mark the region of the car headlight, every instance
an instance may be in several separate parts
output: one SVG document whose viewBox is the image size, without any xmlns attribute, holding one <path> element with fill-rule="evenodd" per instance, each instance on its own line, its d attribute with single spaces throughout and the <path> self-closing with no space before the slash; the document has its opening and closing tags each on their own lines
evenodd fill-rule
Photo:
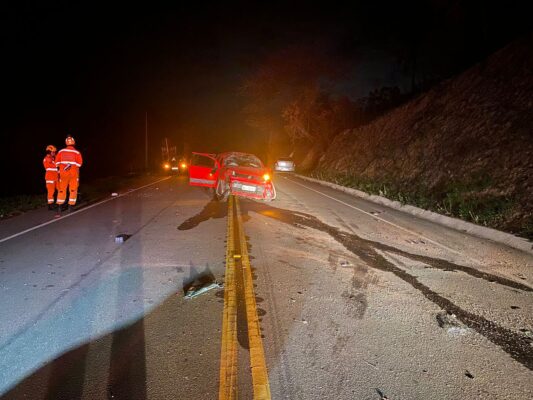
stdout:
<svg viewBox="0 0 533 400">
<path fill-rule="evenodd" d="M 266 172 L 263 176 L 264 181 L 266 182 L 270 181 L 271 178 L 269 174 L 267 173 Z"/>
</svg>

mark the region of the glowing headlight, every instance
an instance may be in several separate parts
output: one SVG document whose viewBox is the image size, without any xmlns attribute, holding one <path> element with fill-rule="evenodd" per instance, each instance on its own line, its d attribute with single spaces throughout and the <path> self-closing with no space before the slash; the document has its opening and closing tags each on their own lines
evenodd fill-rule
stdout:
<svg viewBox="0 0 533 400">
<path fill-rule="evenodd" d="M 267 182 L 271 179 L 270 175 L 267 173 L 266 172 L 263 176 L 264 181 Z"/>
<path fill-rule="evenodd" d="M 171 168 L 169 167 L 171 166 L 167 163 L 168 164 L 164 164 L 164 168 L 167 169 Z"/>
<path fill-rule="evenodd" d="M 187 165 L 186 163 L 181 163 L 181 168 L 184 169 L 188 166 Z"/>
</svg>

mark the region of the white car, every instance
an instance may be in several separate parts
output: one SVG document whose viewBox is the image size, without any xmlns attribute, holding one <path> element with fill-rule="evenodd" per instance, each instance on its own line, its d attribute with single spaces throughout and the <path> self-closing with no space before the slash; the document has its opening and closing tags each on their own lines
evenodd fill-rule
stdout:
<svg viewBox="0 0 533 400">
<path fill-rule="evenodd" d="M 295 165 L 294 161 L 290 158 L 279 158 L 274 165 L 274 170 L 278 172 L 294 172 L 295 170 Z"/>
</svg>

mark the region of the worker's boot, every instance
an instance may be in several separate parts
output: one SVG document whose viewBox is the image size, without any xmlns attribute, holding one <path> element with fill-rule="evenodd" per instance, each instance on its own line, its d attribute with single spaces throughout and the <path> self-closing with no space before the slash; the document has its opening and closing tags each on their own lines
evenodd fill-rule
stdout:
<svg viewBox="0 0 533 400">
<path fill-rule="evenodd" d="M 74 206 L 72 205 L 68 205 L 68 212 L 70 213 L 74 211 Z"/>
<path fill-rule="evenodd" d="M 60 211 L 66 211 L 68 209 L 68 205 L 67 204 L 63 204 L 59 206 Z"/>
<path fill-rule="evenodd" d="M 48 210 L 51 211 L 55 211 L 56 207 L 55 208 L 54 204 L 48 204 Z"/>
</svg>

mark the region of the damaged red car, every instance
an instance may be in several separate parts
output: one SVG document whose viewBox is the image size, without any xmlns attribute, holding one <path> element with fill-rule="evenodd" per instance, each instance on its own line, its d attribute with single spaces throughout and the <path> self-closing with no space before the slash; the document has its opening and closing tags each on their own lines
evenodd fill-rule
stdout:
<svg viewBox="0 0 533 400">
<path fill-rule="evenodd" d="M 228 152 L 217 155 L 206 153 L 193 153 L 192 159 L 189 169 L 189 185 L 213 188 L 216 198 L 222 201 L 226 201 L 229 195 L 233 195 L 267 201 L 275 200 L 276 194 L 270 170 L 264 166 L 260 159 L 252 154 L 237 152 Z"/>
</svg>

